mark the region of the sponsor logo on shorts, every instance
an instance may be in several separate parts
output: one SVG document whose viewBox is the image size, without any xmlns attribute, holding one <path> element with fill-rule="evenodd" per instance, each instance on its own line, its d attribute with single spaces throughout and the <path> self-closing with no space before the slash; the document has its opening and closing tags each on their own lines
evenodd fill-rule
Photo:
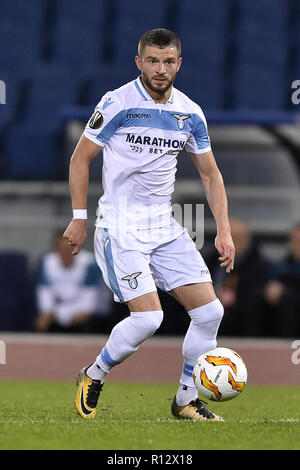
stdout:
<svg viewBox="0 0 300 470">
<path fill-rule="evenodd" d="M 131 289 L 136 289 L 138 285 L 137 277 L 143 272 L 136 272 L 131 274 L 123 277 L 122 280 L 127 280 Z"/>
<path fill-rule="evenodd" d="M 207 269 L 203 269 L 200 271 L 201 275 L 208 274 L 209 274 L 209 270 Z"/>
</svg>

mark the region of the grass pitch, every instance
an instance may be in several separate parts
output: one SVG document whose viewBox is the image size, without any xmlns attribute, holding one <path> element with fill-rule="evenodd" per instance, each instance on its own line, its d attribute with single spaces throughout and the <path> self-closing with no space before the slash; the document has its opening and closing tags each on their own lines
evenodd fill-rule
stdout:
<svg viewBox="0 0 300 470">
<path fill-rule="evenodd" d="M 170 412 L 171 401 L 177 388 L 177 384 L 127 384 L 107 383 L 101 396 L 97 418 L 93 420 L 84 420 L 77 415 L 74 404 L 76 389 L 75 384 L 68 382 L 37 382 L 1 381 L 0 386 L 1 401 L 0 418 L 0 449 L 68 450 L 77 449 L 136 450 L 175 450 L 220 449 L 291 450 L 300 449 L 300 392 L 299 387 L 247 386 L 241 395 L 231 401 L 223 403 L 207 403 L 210 409 L 224 417 L 225 423 L 181 421 L 173 418 Z"/>
</svg>

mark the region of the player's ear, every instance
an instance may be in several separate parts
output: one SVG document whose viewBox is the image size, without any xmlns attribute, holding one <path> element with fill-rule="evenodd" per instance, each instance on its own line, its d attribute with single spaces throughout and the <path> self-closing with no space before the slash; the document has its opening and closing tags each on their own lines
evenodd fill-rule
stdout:
<svg viewBox="0 0 300 470">
<path fill-rule="evenodd" d="M 137 67 L 141 72 L 142 66 L 142 62 L 140 56 L 136 55 L 138 56 L 135 56 L 135 62 L 137 66 Z"/>
<path fill-rule="evenodd" d="M 182 64 L 182 57 L 179 57 L 177 65 L 177 72 L 178 72 Z"/>
</svg>

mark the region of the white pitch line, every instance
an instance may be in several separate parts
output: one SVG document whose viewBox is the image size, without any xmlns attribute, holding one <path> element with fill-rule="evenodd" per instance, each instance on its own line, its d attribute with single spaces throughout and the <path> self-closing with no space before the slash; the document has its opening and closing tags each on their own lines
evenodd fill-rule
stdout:
<svg viewBox="0 0 300 470">
<path fill-rule="evenodd" d="M 266 418 L 250 419 L 239 419 L 229 418 L 222 422 L 218 422 L 205 420 L 200 423 L 212 423 L 216 425 L 225 424 L 261 424 L 265 425 L 270 424 L 281 424 L 283 423 L 296 424 L 300 423 L 300 418 L 288 418 L 270 419 Z M 58 419 L 52 418 L 46 419 L 40 418 L 42 419 L 30 419 L 26 420 L 22 419 L 18 420 L 18 419 L 9 420 L 0 419 L 0 424 L 21 424 L 19 423 L 28 424 L 62 424 L 66 426 L 73 424 L 79 424 L 83 422 L 82 419 L 75 418 L 70 420 L 66 419 Z M 145 424 L 176 424 L 180 425 L 184 423 L 188 425 L 192 423 L 199 423 L 199 421 L 193 420 L 184 420 L 169 418 L 155 418 L 153 419 L 140 420 L 136 419 L 132 420 L 128 419 L 110 419 L 109 423 L 119 423 L 132 424 L 136 423 Z M 97 422 L 107 422 L 107 420 L 98 419 Z"/>
</svg>

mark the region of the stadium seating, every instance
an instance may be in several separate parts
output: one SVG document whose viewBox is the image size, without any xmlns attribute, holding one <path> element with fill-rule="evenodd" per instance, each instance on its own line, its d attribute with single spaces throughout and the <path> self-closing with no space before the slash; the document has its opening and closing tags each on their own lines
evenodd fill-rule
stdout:
<svg viewBox="0 0 300 470">
<path fill-rule="evenodd" d="M 186 0 L 179 3 L 177 15 L 176 30 L 180 36 L 190 30 L 194 33 L 195 41 L 197 41 L 198 35 L 203 28 L 213 30 L 217 35 L 219 31 L 224 31 L 228 23 L 232 2 L 231 0 L 223 1 L 225 0 L 211 0 L 208 2 L 205 0 L 197 0 L 197 2 L 190 0 Z M 201 43 L 198 41 L 197 49 L 201 48 Z"/>
<path fill-rule="evenodd" d="M 287 60 L 287 37 L 284 29 L 274 31 L 271 26 L 269 29 L 262 21 L 262 24 L 253 28 L 249 25 L 240 25 L 237 31 L 236 58 L 238 63 L 245 62 L 253 62 L 258 68 L 261 64 L 265 64 L 267 63 L 273 66 L 274 72 L 284 68 Z"/>
<path fill-rule="evenodd" d="M 296 0 L 294 0 L 292 4 L 291 13 L 291 18 L 289 26 L 290 40 L 290 47 L 292 52 L 294 52 L 299 55 L 300 53 L 300 3 Z"/>
<path fill-rule="evenodd" d="M 246 17 L 252 20 L 264 18 L 266 23 L 272 23 L 276 27 L 284 24 L 287 20 L 289 12 L 290 2 L 286 0 L 265 0 L 261 1 L 257 0 L 239 0 L 236 3 L 239 13 L 242 17 Z"/>
<path fill-rule="evenodd" d="M 59 177 L 60 166 L 59 161 L 59 138 L 63 130 L 62 125 L 61 112 L 63 105 L 78 103 L 79 84 L 71 69 L 56 66 L 46 65 L 37 69 L 33 75 L 28 94 L 28 103 L 22 118 L 17 121 L 15 126 L 10 128 L 5 138 L 6 150 L 9 161 L 6 177 L 12 179 L 54 179 Z"/>
<path fill-rule="evenodd" d="M 60 110 L 63 105 L 78 103 L 80 86 L 79 79 L 73 72 L 73 69 L 57 65 L 46 64 L 37 69 L 33 75 L 28 95 L 28 103 L 24 118 L 23 123 L 27 125 L 50 129 L 59 128 L 61 123 L 60 116 Z"/>
<path fill-rule="evenodd" d="M 72 66 L 76 70 L 81 67 L 94 64 L 101 60 L 103 40 L 101 36 L 101 24 L 84 24 L 79 18 L 75 20 L 71 20 L 68 18 L 61 18 L 55 26 L 52 48 L 52 61 L 61 66 Z"/>
<path fill-rule="evenodd" d="M 0 0 L 0 18 L 4 18 L 20 23 L 25 23 L 28 25 L 29 21 L 31 25 L 41 23 L 44 19 L 47 9 L 49 5 L 49 0 L 32 0 L 28 1 L 18 0 L 10 1 L 4 0 Z"/>
<path fill-rule="evenodd" d="M 60 148 L 59 143 L 59 136 L 56 132 L 46 129 L 41 129 L 34 127 L 18 126 L 11 129 L 5 141 L 6 145 L 6 150 L 8 157 L 8 163 L 6 173 L 6 178 L 14 180 L 23 179 L 34 180 L 43 179 L 41 180 L 59 179 L 60 162 L 59 157 Z"/>
<path fill-rule="evenodd" d="M 290 92 L 289 87 L 285 80 L 285 76 L 280 70 L 275 73 L 273 67 L 261 65 L 258 74 L 257 67 L 251 64 L 237 67 L 235 74 L 235 80 L 233 81 L 235 93 L 235 96 L 233 105 L 236 109 L 253 110 L 277 110 L 284 109 L 288 101 Z"/>
<path fill-rule="evenodd" d="M 204 110 L 220 109 L 224 107 L 224 85 L 225 65 L 228 46 L 228 24 L 231 2 L 226 2 L 218 0 L 213 0 L 209 3 L 202 0 L 195 2 L 188 0 L 180 3 L 178 7 L 177 26 L 177 31 L 182 43 L 182 49 L 183 65 L 177 77 L 175 86 L 182 90 L 201 105 Z M 189 26 L 187 28 L 187 17 Z"/>
<path fill-rule="evenodd" d="M 67 19 L 71 21 L 80 21 L 82 25 L 91 26 L 92 24 L 92 27 L 97 26 L 99 30 L 103 27 L 103 21 L 105 10 L 106 2 L 101 1 L 97 0 L 73 0 L 70 6 L 70 0 L 58 0 L 56 3 L 56 7 L 55 11 L 56 17 L 59 21 L 62 19 Z"/>
<path fill-rule="evenodd" d="M 85 102 L 95 106 L 106 92 L 110 90 L 113 90 L 134 79 L 139 75 L 139 72 L 133 60 L 131 65 L 127 63 L 127 66 L 122 67 L 122 78 L 117 68 L 111 64 L 103 64 L 87 71 L 84 75 L 85 86 L 86 90 L 85 95 Z"/>
<path fill-rule="evenodd" d="M 120 86 L 139 75 L 134 60 L 137 50 L 137 43 L 144 31 L 157 27 L 168 27 L 177 31 L 182 43 L 183 65 L 177 77 L 175 85 L 201 105 L 205 112 L 219 109 L 254 110 L 283 110 L 292 108 L 290 83 L 299 77 L 300 37 L 300 5 L 298 0 L 209 0 L 175 0 L 153 0 L 149 5 L 139 0 L 45 0 L 15 1 L 0 0 L 0 79 L 7 83 L 7 105 L 1 108 L 0 121 L 0 148 L 5 147 L 12 161 L 7 177 L 28 174 L 16 156 L 17 149 L 14 141 L 17 133 L 24 147 L 22 155 L 30 155 L 27 146 L 34 144 L 39 152 L 42 142 L 47 142 L 47 149 L 57 153 L 57 141 L 61 127 L 60 118 L 63 106 L 80 104 L 95 105 L 106 91 Z M 53 177 L 59 173 L 51 165 L 58 161 L 45 149 L 43 169 L 39 170 L 33 164 L 33 178 L 45 174 L 47 167 Z M 34 129 L 39 136 L 34 140 Z M 13 135 L 5 137 L 6 130 Z M 16 172 L 19 163 L 22 171 Z M 13 122 L 16 129 L 9 129 Z M 5 165 L 1 162 L 2 173 Z"/>
<path fill-rule="evenodd" d="M 19 77 L 11 71 L 10 71 L 0 63 L 0 79 L 5 83 L 5 104 L 0 104 L 0 151 L 1 155 L 0 160 L 0 175 L 5 177 L 8 163 L 9 163 L 6 153 L 4 151 L 4 142 L 6 134 L 10 129 L 10 127 L 16 124 L 21 116 L 20 110 L 22 94 L 24 87 L 24 77 L 20 76 Z"/>
<path fill-rule="evenodd" d="M 0 62 L 9 70 L 19 73 L 18 70 L 22 70 L 22 74 L 30 76 L 33 67 L 37 65 L 41 57 L 42 51 L 42 41 L 39 28 L 28 28 L 28 26 L 22 23 L 17 24 L 12 20 L 0 19 Z"/>
<path fill-rule="evenodd" d="M 168 2 L 165 0 L 153 0 L 145 12 L 145 4 L 137 0 L 129 0 L 125 2 L 121 0 L 117 3 L 115 24 L 114 31 L 114 37 L 113 62 L 118 65 L 121 64 L 126 64 L 134 59 L 134 57 L 137 53 L 137 45 L 140 38 L 146 31 L 155 28 L 166 27 L 167 17 L 167 10 Z"/>
<path fill-rule="evenodd" d="M 195 67 L 189 63 L 184 63 L 184 64 L 178 73 L 175 82 L 175 87 L 186 94 L 200 105 L 205 112 L 223 108 L 224 92 L 224 85 L 222 79 L 222 75 L 219 73 L 212 73 L 214 66 L 208 67 L 209 66 Z"/>
<path fill-rule="evenodd" d="M 1 74 L 1 79 L 5 84 L 5 105 L 1 105 L 0 122 L 0 133 L 4 131 L 5 126 L 12 120 L 15 114 L 18 101 L 19 91 L 21 84 L 12 74 L 3 72 L 3 68 Z M 1 68 L 1 62 L 0 65 Z"/>
</svg>

